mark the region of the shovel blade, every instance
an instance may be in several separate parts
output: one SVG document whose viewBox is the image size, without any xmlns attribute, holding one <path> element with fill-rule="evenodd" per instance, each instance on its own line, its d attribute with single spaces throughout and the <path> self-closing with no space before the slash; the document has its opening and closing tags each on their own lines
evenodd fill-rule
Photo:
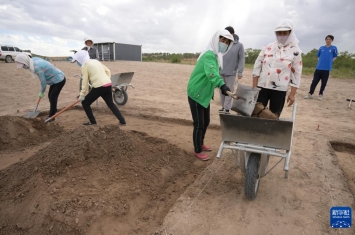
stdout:
<svg viewBox="0 0 355 235">
<path fill-rule="evenodd" d="M 26 118 L 36 118 L 40 113 L 40 111 L 30 111 L 25 115 L 22 117 Z"/>
</svg>

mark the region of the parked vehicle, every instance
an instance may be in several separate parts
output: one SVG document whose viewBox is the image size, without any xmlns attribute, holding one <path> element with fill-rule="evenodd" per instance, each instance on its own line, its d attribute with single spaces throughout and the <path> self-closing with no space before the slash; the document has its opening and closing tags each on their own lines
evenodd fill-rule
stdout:
<svg viewBox="0 0 355 235">
<path fill-rule="evenodd" d="M 30 57 L 32 57 L 32 54 L 28 52 L 26 52 L 22 50 L 17 47 L 2 45 L 0 47 L 0 60 L 4 60 L 7 63 L 13 62 L 17 54 L 21 53 L 22 52 L 26 54 Z"/>
</svg>

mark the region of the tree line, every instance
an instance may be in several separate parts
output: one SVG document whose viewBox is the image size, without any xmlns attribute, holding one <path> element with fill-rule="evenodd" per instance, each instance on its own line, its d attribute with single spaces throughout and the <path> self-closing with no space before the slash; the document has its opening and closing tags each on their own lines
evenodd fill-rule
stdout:
<svg viewBox="0 0 355 235">
<path fill-rule="evenodd" d="M 183 60 L 190 59 L 197 59 L 200 53 L 169 53 L 161 52 L 159 53 L 143 53 L 143 61 L 168 61 L 172 63 L 179 63 Z M 334 63 L 333 66 L 334 69 L 342 69 L 355 70 L 355 53 L 349 53 L 348 51 L 344 51 L 339 53 L 338 57 Z M 302 53 L 303 66 L 307 68 L 315 68 L 317 64 L 317 58 L 316 54 L 318 50 L 314 49 L 307 53 Z M 254 64 L 256 59 L 261 51 L 262 50 L 258 49 L 247 48 L 245 51 L 245 64 Z"/>
</svg>

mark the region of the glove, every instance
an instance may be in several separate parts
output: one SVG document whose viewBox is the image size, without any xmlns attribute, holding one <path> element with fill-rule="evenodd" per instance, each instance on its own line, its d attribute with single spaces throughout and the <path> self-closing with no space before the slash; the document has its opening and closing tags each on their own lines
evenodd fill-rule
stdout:
<svg viewBox="0 0 355 235">
<path fill-rule="evenodd" d="M 220 88 L 222 92 L 223 95 L 228 96 L 227 91 L 231 92 L 230 88 L 226 85 L 225 84 L 220 87 Z"/>
<path fill-rule="evenodd" d="M 85 96 L 81 96 L 81 94 L 78 98 L 78 100 L 82 102 L 83 101 L 85 100 Z"/>
<path fill-rule="evenodd" d="M 44 96 L 44 93 L 40 92 L 38 96 L 41 98 L 45 97 Z"/>
</svg>

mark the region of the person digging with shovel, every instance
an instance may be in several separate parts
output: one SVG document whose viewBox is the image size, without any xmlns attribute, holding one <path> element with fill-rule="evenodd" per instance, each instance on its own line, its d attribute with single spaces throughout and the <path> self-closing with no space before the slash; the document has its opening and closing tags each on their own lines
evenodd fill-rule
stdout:
<svg viewBox="0 0 355 235">
<path fill-rule="evenodd" d="M 112 93 L 111 73 L 109 69 L 99 61 L 94 59 L 90 59 L 88 52 L 84 50 L 82 50 L 73 55 L 72 63 L 76 62 L 81 68 L 81 72 L 83 80 L 81 86 L 82 88 L 78 97 L 82 104 L 84 110 L 89 120 L 90 121 L 82 124 L 86 126 L 97 124 L 90 105 L 100 97 L 102 97 L 106 104 L 119 121 L 120 125 L 126 125 L 126 121 L 117 107 L 113 102 Z M 90 83 L 92 88 L 89 93 L 85 96 L 88 91 L 89 87 L 88 83 Z"/>
<path fill-rule="evenodd" d="M 27 55 L 23 53 L 19 53 L 15 58 L 15 62 L 17 63 L 17 68 L 21 68 L 29 70 L 33 77 L 35 73 L 40 80 L 41 88 L 39 95 L 38 94 L 39 98 L 43 98 L 45 90 L 47 85 L 51 86 L 48 93 L 48 97 L 50 104 L 50 109 L 48 118 L 56 114 L 57 110 L 58 96 L 59 98 L 60 93 L 66 82 L 65 76 L 63 72 L 47 61 L 37 57 L 31 58 Z M 54 117 L 51 121 L 55 121 Z"/>
<path fill-rule="evenodd" d="M 188 101 L 189 103 L 193 121 L 194 128 L 193 133 L 194 155 L 201 160 L 207 160 L 210 158 L 203 151 L 211 151 L 210 147 L 204 144 L 204 139 L 206 131 L 210 121 L 210 102 L 213 97 L 215 87 L 217 87 L 221 89 L 223 95 L 227 96 L 228 90 L 230 93 L 230 89 L 224 82 L 218 70 L 223 68 L 223 56 L 230 48 L 234 39 L 232 35 L 226 30 L 222 30 L 216 32 L 205 50 L 200 55 L 197 61 L 197 63 L 190 77 L 187 88 Z"/>
</svg>

